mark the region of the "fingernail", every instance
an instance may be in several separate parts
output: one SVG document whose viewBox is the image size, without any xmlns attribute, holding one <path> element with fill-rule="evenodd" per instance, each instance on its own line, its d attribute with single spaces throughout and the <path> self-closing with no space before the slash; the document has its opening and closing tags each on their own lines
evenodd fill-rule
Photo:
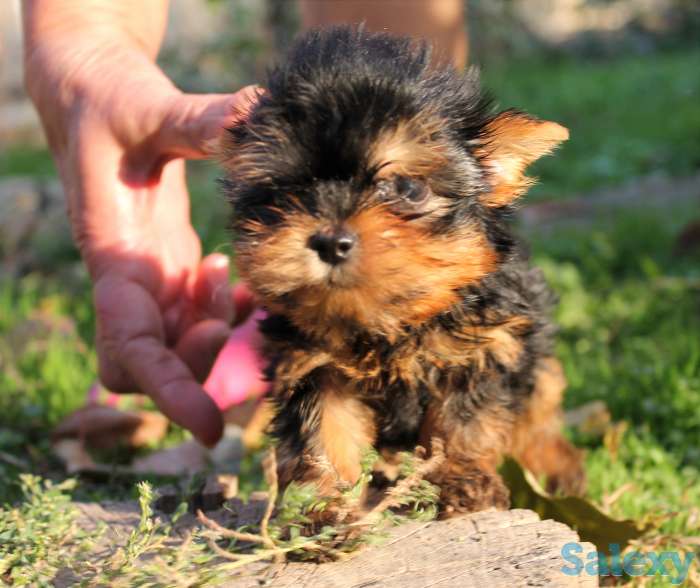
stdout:
<svg viewBox="0 0 700 588">
<path fill-rule="evenodd" d="M 214 253 L 209 256 L 210 262 L 212 267 L 218 269 L 223 269 L 228 267 L 229 263 L 229 259 L 226 255 Z"/>
</svg>

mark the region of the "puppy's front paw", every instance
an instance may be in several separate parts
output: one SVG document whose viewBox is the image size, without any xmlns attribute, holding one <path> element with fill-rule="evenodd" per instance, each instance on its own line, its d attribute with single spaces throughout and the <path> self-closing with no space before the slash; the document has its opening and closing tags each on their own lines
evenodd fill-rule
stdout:
<svg viewBox="0 0 700 588">
<path fill-rule="evenodd" d="M 349 486 L 336 478 L 332 482 L 320 478 L 314 482 L 316 487 L 317 501 L 305 515 L 310 522 L 308 528 L 316 533 L 326 526 L 334 526 L 351 523 L 359 518 L 361 513 L 360 500 L 350 500 L 344 492 Z"/>
<path fill-rule="evenodd" d="M 451 462 L 429 480 L 440 487 L 440 518 L 448 518 L 459 514 L 476 512 L 492 508 L 504 510 L 510 506 L 509 492 L 500 477 L 495 473 L 491 473 L 477 467 Z"/>
</svg>

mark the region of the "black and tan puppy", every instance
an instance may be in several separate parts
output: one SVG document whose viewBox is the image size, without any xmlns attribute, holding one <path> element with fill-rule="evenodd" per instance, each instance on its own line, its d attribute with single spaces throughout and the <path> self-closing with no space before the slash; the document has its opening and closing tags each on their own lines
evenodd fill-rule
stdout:
<svg viewBox="0 0 700 588">
<path fill-rule="evenodd" d="M 514 110 L 494 114 L 473 71 L 463 76 L 450 69 L 430 69 L 427 49 L 406 39 L 349 28 L 309 33 L 294 45 L 286 62 L 270 73 L 267 89 L 245 123 L 230 129 L 224 144 L 225 185 L 234 209 L 234 231 L 239 271 L 270 314 L 261 326 L 266 338 L 276 411 L 272 431 L 278 443 L 279 475 L 282 485 L 294 480 L 316 482 L 323 493 L 332 493 L 340 482 L 354 482 L 360 473 L 360 460 L 367 447 L 409 449 L 437 437 L 443 439 L 447 458 L 431 481 L 440 486 L 444 514 L 508 506 L 508 493 L 495 470 L 503 454 L 511 454 L 536 473 L 548 476 L 550 486 L 576 491 L 584 484 L 579 453 L 561 436 L 559 416 L 564 377 L 553 352 L 553 329 L 548 319 L 552 298 L 539 271 L 530 268 L 517 251 L 507 220 L 513 203 L 531 183 L 524 175 L 525 167 L 567 138 L 567 129 Z"/>
</svg>

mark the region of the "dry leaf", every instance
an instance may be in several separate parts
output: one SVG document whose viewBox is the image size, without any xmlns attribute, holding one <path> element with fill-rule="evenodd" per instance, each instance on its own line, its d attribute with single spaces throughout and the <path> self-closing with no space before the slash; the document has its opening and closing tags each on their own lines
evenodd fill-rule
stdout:
<svg viewBox="0 0 700 588">
<path fill-rule="evenodd" d="M 119 442 L 128 442 L 133 448 L 165 435 L 168 420 L 157 412 L 123 412 L 106 406 L 94 406 L 81 409 L 68 416 L 53 432 L 53 449 L 71 473 L 80 472 L 130 476 L 137 475 L 180 476 L 192 475 L 212 468 L 219 472 L 237 472 L 244 451 L 239 427 L 227 426 L 220 442 L 211 451 L 193 439 L 170 448 L 159 450 L 134 460 L 129 466 L 119 466 L 95 462 L 89 453 L 88 449 L 109 447 Z"/>
<path fill-rule="evenodd" d="M 222 474 L 224 475 L 212 475 L 208 476 L 204 485 L 201 490 L 192 500 L 195 507 L 193 510 L 201 510 L 206 512 L 218 509 L 226 501 L 236 496 L 238 489 L 238 480 L 237 476 Z"/>
<path fill-rule="evenodd" d="M 135 447 L 142 447 L 160 441 L 165 437 L 169 425 L 169 421 L 165 416 L 158 412 L 152 411 L 138 411 L 135 413 L 141 420 L 140 425 L 132 434 L 128 441 L 130 446 Z"/>
<path fill-rule="evenodd" d="M 237 425 L 243 429 L 242 441 L 245 448 L 249 451 L 253 451 L 261 448 L 264 444 L 265 438 L 265 434 L 272 420 L 274 413 L 272 402 L 267 399 L 248 399 L 245 403 L 234 406 L 225 413 L 225 422 L 228 424 Z"/>
<path fill-rule="evenodd" d="M 238 495 L 239 483 L 238 476 L 230 474 L 219 474 L 215 476 L 217 482 L 222 488 L 222 492 L 225 500 L 228 500 Z"/>
<path fill-rule="evenodd" d="M 652 524 L 641 525 L 631 520 L 617 520 L 608 516 L 590 502 L 582 498 L 570 496 L 566 497 L 552 496 L 543 489 L 532 474 L 524 469 L 512 459 L 506 459 L 501 468 L 501 474 L 511 493 L 511 507 L 516 508 L 524 508 L 534 510 L 544 519 L 552 519 L 569 525 L 578 532 L 582 540 L 594 543 L 600 551 L 608 553 L 610 543 L 617 543 L 623 548 L 632 540 L 638 538 L 653 528 Z"/>
<path fill-rule="evenodd" d="M 124 444 L 131 447 L 140 447 L 161 440 L 167 432 L 168 419 L 159 413 L 150 411 L 135 411 L 125 412 L 112 407 L 101 405 L 88 405 L 75 411 L 62 420 L 56 427 L 52 433 L 52 438 L 54 442 L 64 439 L 80 439 L 88 448 L 110 448 Z"/>
<path fill-rule="evenodd" d="M 57 441 L 52 444 L 52 448 L 55 454 L 61 459 L 65 466 L 68 473 L 72 474 L 84 471 L 94 470 L 98 467 L 92 458 L 88 453 L 82 441 L 77 439 L 69 439 L 65 438 Z"/>
<path fill-rule="evenodd" d="M 602 501 L 602 507 L 605 512 L 610 512 L 611 507 L 626 493 L 631 490 L 635 487 L 634 483 L 630 482 L 621 486 L 611 493 L 603 496 Z"/>
<path fill-rule="evenodd" d="M 611 425 L 604 434 L 603 443 L 610 455 L 613 462 L 617 460 L 618 452 L 625 434 L 629 426 L 627 422 L 623 421 Z"/>
</svg>

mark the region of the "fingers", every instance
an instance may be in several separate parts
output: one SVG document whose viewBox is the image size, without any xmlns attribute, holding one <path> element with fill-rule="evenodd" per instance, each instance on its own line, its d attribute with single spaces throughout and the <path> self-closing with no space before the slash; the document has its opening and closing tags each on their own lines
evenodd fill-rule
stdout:
<svg viewBox="0 0 700 588">
<path fill-rule="evenodd" d="M 181 358 L 190 369 L 195 378 L 200 382 L 205 381 L 218 356 L 219 352 L 226 342 L 231 332 L 228 322 L 214 319 L 209 319 L 198 323 L 188 330 L 178 342 L 175 349 L 176 354 Z"/>
<path fill-rule="evenodd" d="M 232 287 L 230 285 L 230 270 L 228 257 L 222 254 L 215 253 L 208 256 L 203 259 L 198 270 L 193 289 L 193 300 L 200 314 L 210 318 L 219 319 L 235 326 L 245 321 L 255 309 L 257 305 L 255 298 L 245 283 L 239 282 Z"/>
<path fill-rule="evenodd" d="M 257 101 L 260 89 L 253 86 L 249 86 L 232 95 L 210 94 L 180 94 L 168 103 L 165 119 L 159 134 L 158 147 L 161 152 L 176 156 L 194 159 L 211 157 L 216 151 L 215 144 L 225 128 L 246 117 L 253 104 Z"/>
<path fill-rule="evenodd" d="M 112 392 L 128 394 L 139 391 L 137 385 L 128 373 L 117 363 L 111 358 L 109 353 L 104 349 L 103 338 L 100 333 L 101 329 L 98 323 L 96 342 L 96 347 L 98 362 L 98 370 L 99 380 L 105 388 Z"/>
<path fill-rule="evenodd" d="M 245 283 L 241 282 L 237 282 L 231 289 L 231 293 L 233 301 L 234 311 L 234 320 L 233 325 L 236 326 L 245 322 L 258 305 L 252 293 Z"/>
<path fill-rule="evenodd" d="M 221 413 L 216 405 L 195 380 L 192 373 L 181 359 L 172 351 L 166 348 L 160 340 L 146 336 L 130 338 L 122 348 L 120 360 L 143 392 L 150 396 L 158 408 L 173 421 L 191 431 L 195 437 L 208 446 L 212 446 L 220 439 L 223 429 L 223 422 Z"/>
<path fill-rule="evenodd" d="M 190 431 L 204 444 L 213 445 L 220 438 L 223 426 L 221 413 L 211 399 L 197 382 L 192 371 L 176 353 L 165 346 L 161 311 L 153 297 L 140 284 L 107 275 L 97 280 L 95 287 L 95 305 L 97 314 L 100 357 L 100 376 L 106 386 L 133 384 L 131 391 L 140 391 L 150 396 L 161 411 L 172 420 Z M 224 334 L 219 334 L 217 338 L 222 339 Z"/>
<path fill-rule="evenodd" d="M 233 320 L 234 312 L 234 301 L 230 294 L 230 281 L 229 260 L 227 256 L 217 253 L 213 253 L 204 258 L 198 267 L 193 288 L 192 297 L 197 308 L 204 316 L 221 320 L 228 324 Z"/>
</svg>

